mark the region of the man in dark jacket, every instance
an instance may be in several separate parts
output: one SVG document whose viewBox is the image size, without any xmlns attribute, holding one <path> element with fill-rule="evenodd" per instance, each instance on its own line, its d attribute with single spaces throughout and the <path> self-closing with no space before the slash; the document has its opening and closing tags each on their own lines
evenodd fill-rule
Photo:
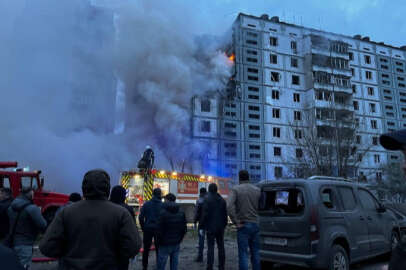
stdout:
<svg viewBox="0 0 406 270">
<path fill-rule="evenodd" d="M 180 245 L 187 231 L 186 220 L 185 214 L 179 210 L 179 206 L 175 202 L 177 197 L 171 193 L 170 193 L 165 196 L 165 202 L 163 205 L 163 209 L 159 218 L 157 235 L 159 245 L 159 249 L 157 267 L 158 270 L 165 270 L 165 268 L 168 256 L 170 256 L 170 270 L 176 270 L 178 265 L 178 259 L 179 255 Z"/>
<path fill-rule="evenodd" d="M 148 263 L 149 251 L 152 243 L 152 239 L 154 239 L 156 252 L 156 258 L 158 262 L 158 253 L 159 245 L 157 241 L 157 233 L 159 217 L 162 209 L 162 202 L 161 197 L 162 195 L 160 187 L 153 190 L 153 198 L 145 203 L 142 207 L 140 211 L 139 220 L 141 228 L 143 232 L 143 247 L 144 249 L 142 261 L 143 267 L 144 270 L 148 269 Z"/>
<path fill-rule="evenodd" d="M 9 207 L 13 199 L 11 190 L 8 188 L 1 188 L 0 191 L 0 244 L 2 241 L 6 236 L 9 232 L 9 220 L 7 210 Z"/>
<path fill-rule="evenodd" d="M 380 143 L 385 149 L 389 150 L 394 151 L 398 150 L 402 152 L 404 157 L 403 164 L 400 165 L 404 172 L 406 173 L 406 129 L 402 129 L 404 130 L 400 130 L 393 132 L 384 134 L 380 136 Z M 398 243 L 396 247 L 392 252 L 391 259 L 389 265 L 389 270 L 404 270 L 406 265 L 406 236 L 403 236 L 401 240 Z M 406 179 L 402 180 L 406 181 Z"/>
<path fill-rule="evenodd" d="M 58 208 L 57 212 L 55 213 L 57 214 L 64 208 L 73 204 L 74 203 L 82 200 L 82 196 L 78 193 L 74 192 L 69 195 L 68 202 L 64 205 Z"/>
<path fill-rule="evenodd" d="M 199 244 L 198 251 L 198 255 L 195 261 L 198 262 L 202 262 L 203 260 L 203 255 L 205 236 L 205 231 L 201 224 L 202 212 L 203 205 L 204 199 L 207 193 L 206 187 L 205 189 L 204 187 L 200 189 L 200 194 L 198 200 L 196 200 L 195 210 L 194 219 L 194 223 L 195 225 L 198 221 L 199 222 L 198 226 Z"/>
<path fill-rule="evenodd" d="M 1 269 L 4 269 L 9 270 L 7 269 L 14 270 L 24 270 L 25 268 L 21 265 L 19 260 L 15 253 L 10 249 L 0 244 L 0 255 Z"/>
<path fill-rule="evenodd" d="M 224 270 L 225 264 L 224 234 L 224 231 L 227 224 L 227 209 L 225 200 L 217 192 L 217 186 L 215 183 L 211 183 L 208 188 L 209 190 L 208 194 L 205 199 L 203 204 L 202 221 L 202 226 L 206 229 L 208 250 L 207 251 L 207 270 L 212 270 L 214 261 L 214 242 L 216 241 L 218 249 L 219 270 Z"/>
<path fill-rule="evenodd" d="M 29 187 L 21 189 L 21 195 L 19 196 L 13 201 L 8 209 L 8 214 L 10 221 L 10 231 L 11 231 L 18 216 L 19 215 L 18 221 L 15 228 L 14 240 L 12 244 L 15 251 L 21 263 L 26 268 L 30 268 L 33 252 L 33 245 L 39 234 L 41 232 L 45 231 L 47 224 L 46 220 L 42 216 L 40 208 L 33 204 L 34 191 Z"/>
<path fill-rule="evenodd" d="M 126 190 L 124 187 L 117 185 L 112 188 L 110 196 L 110 201 L 116 204 L 120 205 L 128 210 L 128 211 L 134 220 L 135 219 L 135 215 L 134 211 L 132 207 L 125 203 L 126 197 Z"/>
<path fill-rule="evenodd" d="M 47 256 L 60 259 L 59 270 L 93 269 L 91 270 L 118 270 L 121 262 L 133 257 L 138 253 L 141 246 L 141 240 L 135 223 L 126 209 L 118 205 L 113 204 L 107 200 L 110 190 L 110 177 L 105 171 L 98 169 L 87 172 L 84 177 L 82 184 L 83 195 L 85 199 L 61 210 L 56 216 L 54 220 L 49 227 L 40 243 L 40 249 L 43 254 Z"/>
</svg>

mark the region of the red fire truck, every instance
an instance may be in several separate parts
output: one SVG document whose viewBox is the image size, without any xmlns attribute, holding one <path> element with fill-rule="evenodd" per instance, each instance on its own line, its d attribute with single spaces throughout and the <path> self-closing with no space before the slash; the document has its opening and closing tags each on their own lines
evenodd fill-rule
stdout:
<svg viewBox="0 0 406 270">
<path fill-rule="evenodd" d="M 192 222 L 193 218 L 195 203 L 199 196 L 199 192 L 200 188 L 205 187 L 207 190 L 209 183 L 216 183 L 218 187 L 218 191 L 225 199 L 229 193 L 229 187 L 230 179 L 212 176 L 190 174 L 173 171 L 158 170 L 154 169 L 151 172 L 151 177 L 153 180 L 153 188 L 161 188 L 163 195 L 170 193 L 176 194 L 177 202 L 186 215 L 188 222 Z M 127 203 L 137 209 L 143 204 L 145 198 L 145 193 L 144 176 L 138 171 L 133 170 L 122 172 L 119 182 L 127 191 Z"/>
<path fill-rule="evenodd" d="M 68 202 L 68 195 L 52 192 L 45 191 L 43 188 L 44 184 L 44 178 L 40 178 L 41 171 L 29 171 L 18 167 L 18 162 L 0 162 L 0 187 L 10 188 L 14 198 L 20 194 L 21 187 L 31 187 L 34 191 L 34 203 L 41 208 L 42 213 L 47 222 L 50 222 L 53 218 L 58 208 Z"/>
</svg>

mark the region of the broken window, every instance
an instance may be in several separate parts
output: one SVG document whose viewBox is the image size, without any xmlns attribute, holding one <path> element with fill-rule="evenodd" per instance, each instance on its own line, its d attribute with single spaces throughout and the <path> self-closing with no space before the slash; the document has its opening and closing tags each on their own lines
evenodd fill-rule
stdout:
<svg viewBox="0 0 406 270">
<path fill-rule="evenodd" d="M 271 72 L 271 81 L 274 82 L 279 82 L 280 76 L 279 78 L 279 73 L 277 72 Z"/>
<path fill-rule="evenodd" d="M 273 46 L 277 46 L 278 44 L 278 39 L 275 37 L 270 37 L 270 45 Z"/>
<path fill-rule="evenodd" d="M 275 90 L 272 90 L 272 99 L 280 100 L 279 99 L 279 91 Z"/>
<path fill-rule="evenodd" d="M 273 118 L 280 118 L 280 109 L 273 108 L 272 110 Z"/>
<path fill-rule="evenodd" d="M 279 147 L 274 147 L 274 156 L 281 156 L 281 148 Z"/>
<path fill-rule="evenodd" d="M 273 137 L 278 137 L 279 139 L 280 135 L 280 128 L 276 127 L 274 127 L 273 130 Z"/>
<path fill-rule="evenodd" d="M 300 85 L 300 77 L 296 75 L 292 75 L 292 84 L 295 85 Z"/>
<path fill-rule="evenodd" d="M 278 63 L 277 59 L 278 59 L 276 54 L 270 54 L 270 63 L 273 64 L 277 64 Z"/>
<path fill-rule="evenodd" d="M 201 121 L 201 132 L 210 132 L 211 130 L 210 121 Z"/>
<path fill-rule="evenodd" d="M 211 110 L 211 103 L 209 99 L 203 99 L 205 100 L 201 100 L 201 112 L 210 112 Z"/>
</svg>

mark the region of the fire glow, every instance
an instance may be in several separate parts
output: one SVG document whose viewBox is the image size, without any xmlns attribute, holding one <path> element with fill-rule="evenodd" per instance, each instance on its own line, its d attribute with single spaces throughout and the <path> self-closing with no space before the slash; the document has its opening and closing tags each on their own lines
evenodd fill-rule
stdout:
<svg viewBox="0 0 406 270">
<path fill-rule="evenodd" d="M 235 60 L 235 54 L 233 53 L 229 56 L 228 57 L 229 61 L 234 62 Z"/>
</svg>

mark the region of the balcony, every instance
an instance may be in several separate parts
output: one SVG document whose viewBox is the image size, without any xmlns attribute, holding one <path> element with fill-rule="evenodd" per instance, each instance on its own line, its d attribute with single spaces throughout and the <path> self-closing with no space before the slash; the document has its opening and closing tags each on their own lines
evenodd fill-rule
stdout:
<svg viewBox="0 0 406 270">
<path fill-rule="evenodd" d="M 330 91 L 335 92 L 340 92 L 348 94 L 352 94 L 353 92 L 351 86 L 342 86 L 336 85 L 329 83 L 323 83 L 314 81 L 313 86 L 314 89 L 321 89 Z"/>
<path fill-rule="evenodd" d="M 321 108 L 326 108 L 334 110 L 347 111 L 354 111 L 353 104 L 346 103 L 332 102 L 334 101 L 319 100 L 315 99 L 314 102 L 314 107 Z"/>
<path fill-rule="evenodd" d="M 323 56 L 333 57 L 342 58 L 346 60 L 350 60 L 348 52 L 346 53 L 336 52 L 329 50 L 329 48 L 320 47 L 312 44 L 311 50 L 312 54 L 325 55 Z"/>
<path fill-rule="evenodd" d="M 316 63 L 313 63 L 312 66 L 312 70 L 318 72 L 316 71 L 324 72 L 332 74 L 345 76 L 349 77 L 353 76 L 352 75 L 351 69 L 343 68 L 342 69 L 331 67 L 324 66 Z"/>
</svg>

